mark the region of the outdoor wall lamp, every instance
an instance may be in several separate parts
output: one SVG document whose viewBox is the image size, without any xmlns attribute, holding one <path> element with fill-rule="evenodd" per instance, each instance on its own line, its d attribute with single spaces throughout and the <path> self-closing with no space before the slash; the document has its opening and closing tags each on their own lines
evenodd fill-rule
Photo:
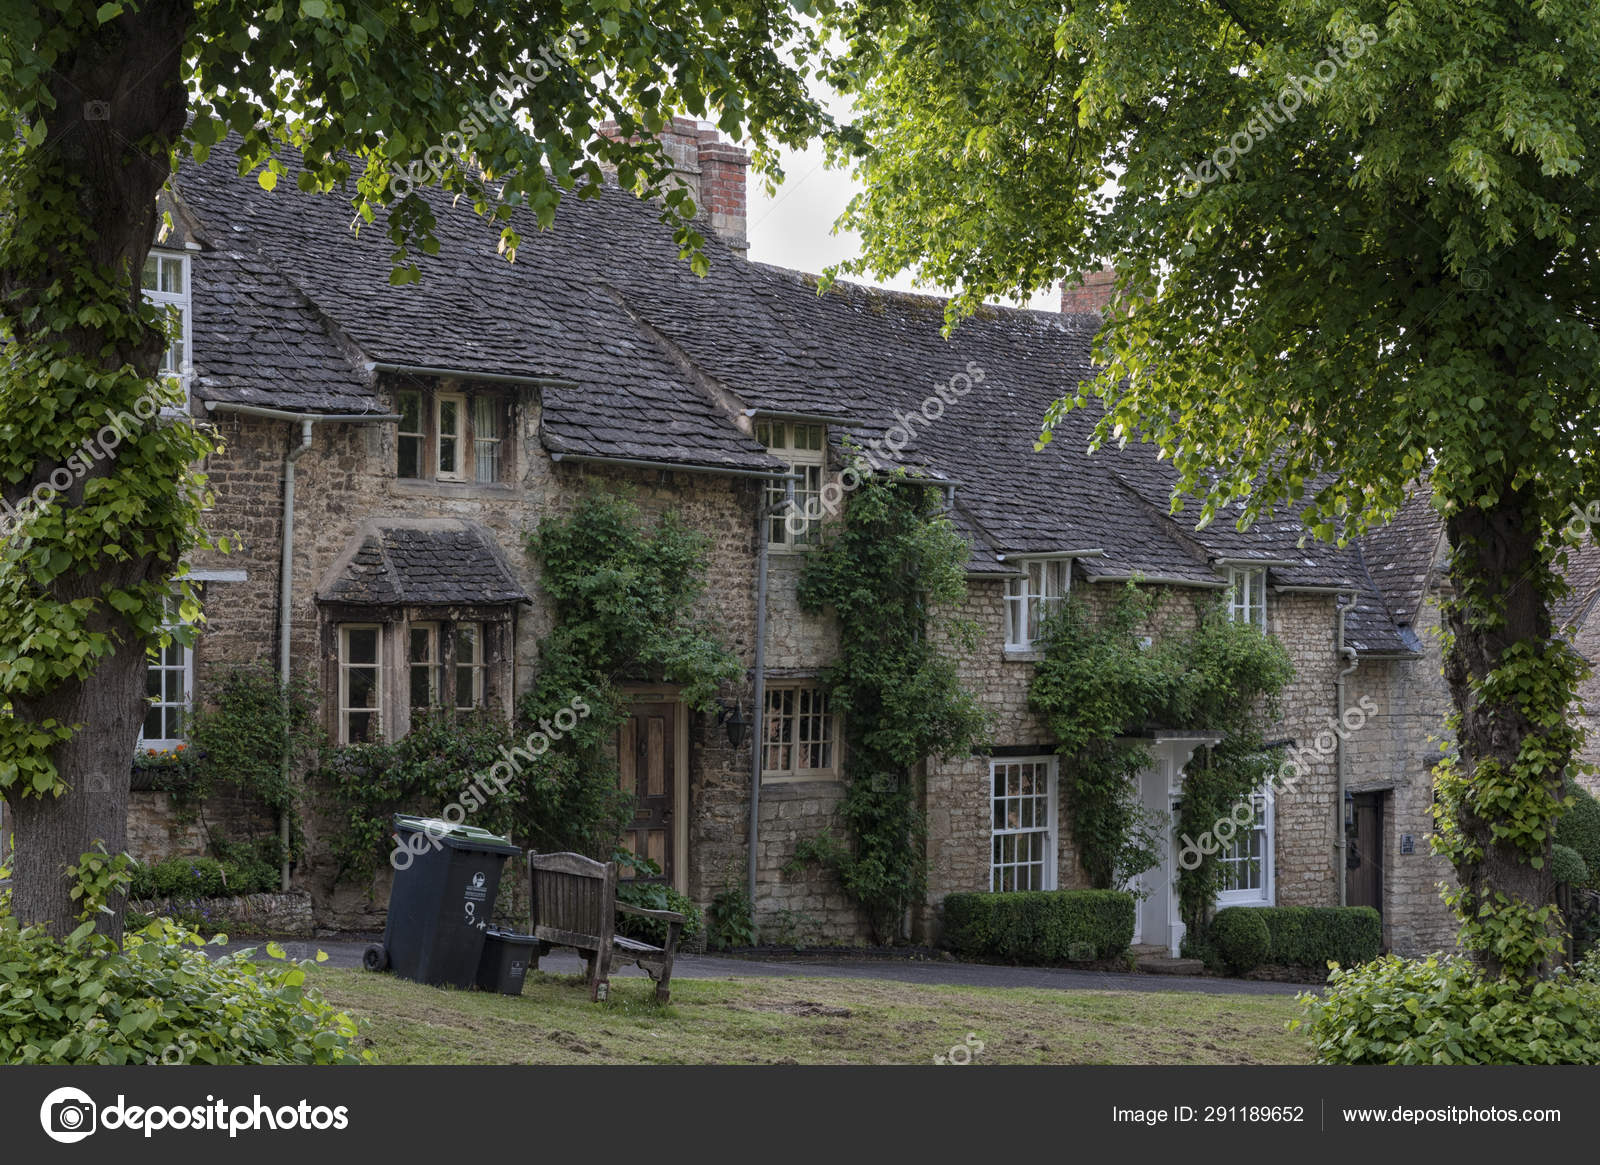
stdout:
<svg viewBox="0 0 1600 1165">
<path fill-rule="evenodd" d="M 730 745 L 737 750 L 744 743 L 749 723 L 743 718 L 740 706 L 736 702 L 730 709 L 728 705 L 720 704 L 716 722 L 725 728 Z"/>
<path fill-rule="evenodd" d="M 1355 801 L 1354 794 L 1347 789 L 1344 795 L 1344 820 L 1347 830 L 1354 825 L 1355 819 L 1354 805 Z"/>
</svg>

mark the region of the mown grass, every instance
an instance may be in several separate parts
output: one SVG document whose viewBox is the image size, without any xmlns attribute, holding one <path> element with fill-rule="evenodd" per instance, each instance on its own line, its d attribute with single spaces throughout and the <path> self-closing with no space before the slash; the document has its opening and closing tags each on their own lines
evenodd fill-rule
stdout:
<svg viewBox="0 0 1600 1165">
<path fill-rule="evenodd" d="M 1281 1064 L 1309 1062 L 1309 1042 L 1284 1026 L 1300 1011 L 1292 996 L 1074 991 L 931 986 L 877 980 L 746 978 L 674 981 L 671 1005 L 655 1005 L 647 979 L 613 979 L 609 1001 L 592 1005 L 580 979 L 535 973 L 519 998 L 435 988 L 356 970 L 317 969 L 312 979 L 334 1004 L 356 1016 L 379 1062 L 391 1064 L 930 1064 L 956 1046 L 983 1046 L 972 1058 L 977 1064 Z"/>
</svg>

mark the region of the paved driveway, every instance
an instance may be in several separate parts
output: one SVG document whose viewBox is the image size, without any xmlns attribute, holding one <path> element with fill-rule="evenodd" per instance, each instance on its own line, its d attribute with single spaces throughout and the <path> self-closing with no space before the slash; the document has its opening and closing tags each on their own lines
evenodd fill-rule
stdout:
<svg viewBox="0 0 1600 1165">
<path fill-rule="evenodd" d="M 673 978 L 716 979 L 740 977 L 841 978 L 887 980 L 927 985 L 1161 992 L 1196 992 L 1210 994 L 1291 994 L 1308 989 L 1302 985 L 1260 981 L 1009 966 L 929 960 L 808 956 L 791 960 L 760 960 L 685 954 L 675 959 Z M 293 958 L 312 958 L 319 949 L 329 955 L 328 966 L 358 967 L 369 940 L 329 939 L 317 941 L 279 940 Z M 554 974 L 576 974 L 582 970 L 582 962 L 572 951 L 556 950 L 541 960 L 540 970 Z M 208 947 L 209 952 L 261 945 L 265 940 L 231 942 L 225 947 Z M 643 974 L 636 967 L 628 966 L 613 972 L 614 977 Z"/>
</svg>

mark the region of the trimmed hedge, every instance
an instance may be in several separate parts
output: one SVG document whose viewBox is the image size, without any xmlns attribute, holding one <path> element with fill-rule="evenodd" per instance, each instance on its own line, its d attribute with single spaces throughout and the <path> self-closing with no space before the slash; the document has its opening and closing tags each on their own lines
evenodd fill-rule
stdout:
<svg viewBox="0 0 1600 1165">
<path fill-rule="evenodd" d="M 1271 945 L 1271 933 L 1259 909 L 1241 907 L 1231 907 L 1220 910 L 1210 924 L 1211 940 L 1222 963 L 1235 974 L 1247 973 L 1266 961 Z"/>
<path fill-rule="evenodd" d="M 993 957 L 1022 962 L 1084 961 L 1115 957 L 1127 949 L 1134 935 L 1135 903 L 1132 894 L 1114 889 L 950 894 L 944 900 L 944 943 L 958 954 Z"/>
<path fill-rule="evenodd" d="M 1589 877 L 1588 886 L 1599 888 L 1596 884 L 1600 879 L 1600 803 L 1581 786 L 1572 783 L 1568 788 L 1575 798 L 1575 805 L 1559 818 L 1556 827 L 1555 843 L 1574 849 L 1586 866 Z"/>
<path fill-rule="evenodd" d="M 1271 940 L 1266 962 L 1323 969 L 1329 961 L 1337 961 L 1343 968 L 1378 958 L 1382 945 L 1381 915 L 1370 907 L 1265 907 L 1253 909 L 1266 923 Z"/>
</svg>

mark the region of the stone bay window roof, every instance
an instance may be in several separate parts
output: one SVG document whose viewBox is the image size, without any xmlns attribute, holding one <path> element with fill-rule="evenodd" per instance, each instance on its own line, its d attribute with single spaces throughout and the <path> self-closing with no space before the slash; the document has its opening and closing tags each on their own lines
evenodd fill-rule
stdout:
<svg viewBox="0 0 1600 1165">
<path fill-rule="evenodd" d="M 1268 560 L 1268 591 L 1316 590 L 1354 595 L 1346 637 L 1361 653 L 1414 655 L 1418 645 L 1408 626 L 1428 517 L 1408 512 L 1402 535 L 1375 535 L 1340 547 L 1306 541 L 1295 514 L 1279 514 L 1241 533 L 1225 517 L 1198 531 L 1190 514 L 1171 514 L 1172 468 L 1141 442 L 1087 455 L 1097 414 L 1091 407 L 1067 413 L 1049 445 L 1035 448 L 1045 410 L 1094 374 L 1090 347 L 1103 318 L 1094 310 L 1059 314 L 987 306 L 943 338 L 943 299 L 839 283 L 819 295 L 817 277 L 751 262 L 712 231 L 706 233 L 709 275 L 694 276 L 653 207 L 612 185 L 562 202 L 551 231 L 522 214 L 517 259 L 508 263 L 497 251 L 498 229 L 436 190 L 421 190 L 438 221 L 439 253 L 414 255 L 422 280 L 397 287 L 388 283 L 391 249 L 381 220 L 353 232 L 344 198 L 303 194 L 285 180 L 271 194 L 237 173 L 237 156 L 225 142 L 201 165 L 189 164 L 173 179 L 189 233 L 202 247 L 194 266 L 195 397 L 313 412 L 383 412 L 378 372 L 396 368 L 528 382 L 537 394 L 538 440 L 553 458 L 776 476 L 787 468 L 756 441 L 752 416 L 826 417 L 832 459 L 847 442 L 892 453 L 888 460 L 952 485 L 951 515 L 973 548 L 968 571 L 977 578 L 1013 575 L 1007 559 L 1097 547 L 1073 566 L 1089 583 L 1141 576 L 1216 588 L 1223 559 Z M 514 602 L 525 597 L 480 534 L 408 531 L 397 523 L 369 533 L 318 597 L 327 602 Z M 463 559 L 482 566 L 481 579 L 456 570 Z"/>
<path fill-rule="evenodd" d="M 395 607 L 502 605 L 529 601 L 529 596 L 510 573 L 487 532 L 464 523 L 437 520 L 409 521 L 395 520 L 365 527 L 331 570 L 318 594 L 319 601 L 336 604 Z"/>
</svg>

